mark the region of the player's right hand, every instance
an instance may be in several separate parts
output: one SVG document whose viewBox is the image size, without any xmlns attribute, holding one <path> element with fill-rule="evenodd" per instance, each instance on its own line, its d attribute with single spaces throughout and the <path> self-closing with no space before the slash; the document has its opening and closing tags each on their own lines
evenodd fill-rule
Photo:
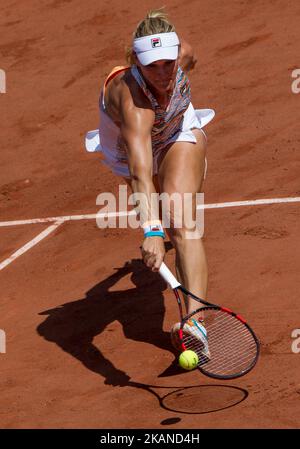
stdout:
<svg viewBox="0 0 300 449">
<path fill-rule="evenodd" d="M 153 271 L 158 271 L 162 262 L 164 258 L 165 252 L 164 240 L 158 236 L 154 236 L 150 237 L 146 237 L 143 242 L 141 250 L 144 263 Z"/>
</svg>

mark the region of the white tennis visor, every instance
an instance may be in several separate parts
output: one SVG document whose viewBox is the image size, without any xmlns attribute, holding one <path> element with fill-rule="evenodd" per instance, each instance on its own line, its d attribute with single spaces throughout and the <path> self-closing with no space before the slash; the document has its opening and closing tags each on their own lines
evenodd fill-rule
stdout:
<svg viewBox="0 0 300 449">
<path fill-rule="evenodd" d="M 139 61 L 142 65 L 146 65 L 150 64 L 155 61 L 164 59 L 169 60 L 173 60 L 177 59 L 178 55 L 179 38 L 175 32 L 170 32 L 168 33 L 162 33 L 151 35 L 145 36 L 138 38 L 134 39 L 133 44 L 133 49 L 136 54 Z"/>
</svg>

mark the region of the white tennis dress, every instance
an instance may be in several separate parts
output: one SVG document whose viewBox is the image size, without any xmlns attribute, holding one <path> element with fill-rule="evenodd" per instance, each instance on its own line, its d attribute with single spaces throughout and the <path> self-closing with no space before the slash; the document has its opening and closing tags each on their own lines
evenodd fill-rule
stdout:
<svg viewBox="0 0 300 449">
<path fill-rule="evenodd" d="M 169 104 L 166 110 L 162 109 L 148 88 L 142 76 L 135 65 L 131 67 L 115 67 L 107 78 L 102 89 L 99 102 L 100 121 L 99 128 L 88 132 L 85 138 L 85 147 L 88 152 L 101 152 L 104 157 L 102 162 L 108 166 L 117 176 L 130 177 L 129 169 L 127 159 L 126 148 L 121 135 L 120 129 L 108 115 L 106 111 L 104 100 L 105 87 L 112 78 L 123 71 L 130 69 L 132 74 L 142 89 L 144 93 L 149 99 L 155 113 L 155 118 L 152 132 L 153 174 L 157 174 L 158 168 L 158 158 L 163 148 L 173 142 L 182 141 L 196 143 L 197 141 L 191 129 L 200 129 L 205 134 L 202 128 L 213 119 L 215 112 L 211 109 L 201 109 L 195 110 L 190 101 L 190 91 L 188 79 L 182 70 L 178 68 L 177 76 L 174 90 Z"/>
</svg>

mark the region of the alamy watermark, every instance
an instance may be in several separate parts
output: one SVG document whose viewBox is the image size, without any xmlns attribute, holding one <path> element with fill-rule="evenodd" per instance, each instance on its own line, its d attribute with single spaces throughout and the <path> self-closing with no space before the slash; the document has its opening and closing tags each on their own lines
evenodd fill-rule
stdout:
<svg viewBox="0 0 300 449">
<path fill-rule="evenodd" d="M 174 228 L 185 229 L 185 239 L 198 239 L 202 237 L 204 233 L 204 193 L 183 193 L 175 192 L 171 194 L 165 193 L 151 193 L 150 198 L 144 193 L 138 192 L 128 195 L 128 190 L 127 185 L 119 185 L 118 199 L 112 192 L 104 192 L 97 195 L 96 204 L 104 207 L 97 212 L 96 221 L 99 228 L 128 228 L 136 229 L 140 227 L 145 223 L 157 219 L 160 215 L 162 224 L 165 229 Z M 134 210 L 128 210 L 128 206 L 133 206 Z"/>
<path fill-rule="evenodd" d="M 6 334 L 4 330 L 0 329 L 0 353 L 6 353 Z"/>
<path fill-rule="evenodd" d="M 0 94 L 2 93 L 6 93 L 6 72 L 4 70 L 0 69 Z"/>
<path fill-rule="evenodd" d="M 291 89 L 294 94 L 296 94 L 300 93 L 300 69 L 293 69 L 291 77 L 296 79 L 292 82 Z"/>
<path fill-rule="evenodd" d="M 300 353 L 300 329 L 294 329 L 291 334 L 291 336 L 294 340 L 292 343 L 291 348 L 292 352 L 296 354 Z"/>
</svg>

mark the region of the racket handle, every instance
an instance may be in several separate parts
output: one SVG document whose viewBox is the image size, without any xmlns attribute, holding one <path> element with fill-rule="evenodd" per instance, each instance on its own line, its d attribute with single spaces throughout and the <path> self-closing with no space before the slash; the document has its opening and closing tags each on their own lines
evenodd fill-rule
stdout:
<svg viewBox="0 0 300 449">
<path fill-rule="evenodd" d="M 181 285 L 169 269 L 165 264 L 163 261 L 159 269 L 159 273 L 162 277 L 170 286 L 173 289 L 180 286 Z"/>
</svg>

